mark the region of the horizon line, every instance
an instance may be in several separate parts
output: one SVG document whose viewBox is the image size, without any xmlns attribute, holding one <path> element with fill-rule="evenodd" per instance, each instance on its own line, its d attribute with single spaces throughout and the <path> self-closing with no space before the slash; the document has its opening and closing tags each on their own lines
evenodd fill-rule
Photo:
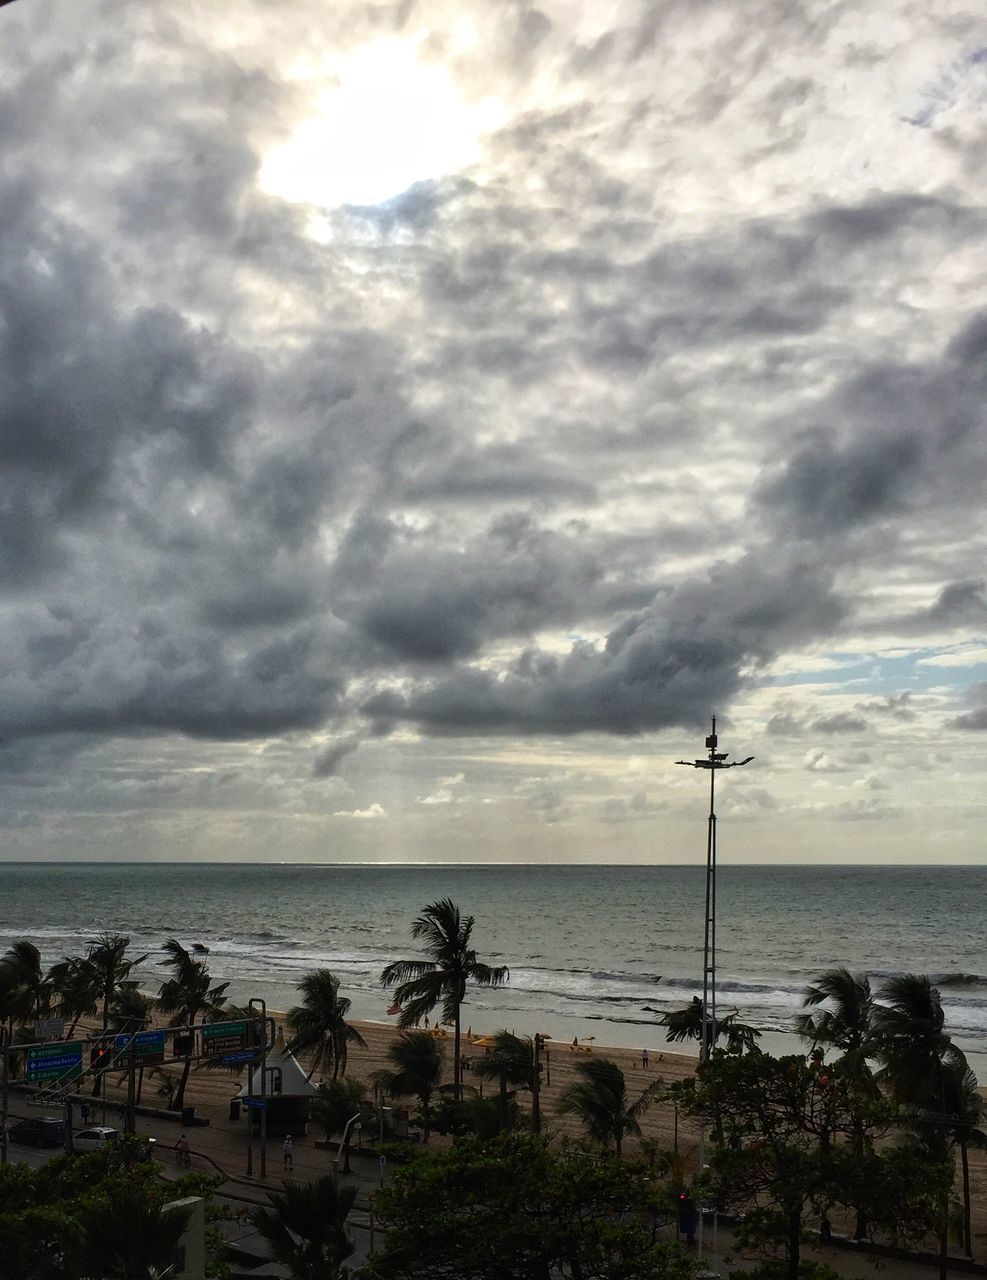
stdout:
<svg viewBox="0 0 987 1280">
<path fill-rule="evenodd" d="M 59 858 L 39 859 L 23 859 L 0 859 L 0 866 L 254 866 L 299 866 L 329 868 L 345 867 L 474 868 L 528 867 L 573 868 L 587 867 L 616 868 L 693 867 L 703 870 L 704 861 L 623 862 L 437 861 L 388 860 L 370 861 L 334 861 L 330 862 L 305 860 L 165 859 L 160 858 L 132 859 Z M 939 861 L 919 862 L 869 862 L 863 861 L 829 862 L 743 862 L 724 860 L 718 862 L 718 867 L 761 867 L 775 869 L 793 867 L 815 868 L 892 867 L 896 869 L 921 868 L 940 868 L 987 869 L 987 863 L 964 862 L 952 863 Z"/>
</svg>

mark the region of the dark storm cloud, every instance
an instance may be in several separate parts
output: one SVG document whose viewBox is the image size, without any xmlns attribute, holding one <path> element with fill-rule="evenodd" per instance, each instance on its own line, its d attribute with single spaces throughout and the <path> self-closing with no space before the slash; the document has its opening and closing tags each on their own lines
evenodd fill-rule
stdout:
<svg viewBox="0 0 987 1280">
<path fill-rule="evenodd" d="M 393 530 L 387 553 L 359 582 L 359 592 L 350 607 L 337 598 L 334 607 L 343 616 L 349 616 L 362 633 L 393 655 L 414 661 L 439 662 L 470 655 L 493 639 L 525 635 L 549 623 L 568 623 L 585 616 L 595 600 L 602 610 L 608 591 L 601 587 L 604 569 L 592 544 L 575 536 L 545 532 L 527 515 L 500 518 L 458 550 L 434 545 L 432 536 L 420 537 L 409 529 Z"/>
<path fill-rule="evenodd" d="M 48 619 L 29 617 L 21 620 L 18 645 L 8 627 L 8 647 L 0 662 L 0 679 L 6 692 L 0 712 L 0 737 L 58 734 L 131 735 L 149 732 L 179 732 L 192 736 L 224 740 L 241 739 L 317 725 L 333 712 L 342 688 L 324 637 L 309 625 L 230 646 L 219 633 L 178 625 L 165 611 L 151 609 L 130 618 Z M 47 648 L 38 648 L 37 639 L 48 640 Z M 64 634 L 64 644 L 53 643 Z"/>
<path fill-rule="evenodd" d="M 366 714 L 414 721 L 427 731 L 443 733 L 576 733 L 597 730 L 627 735 L 674 725 L 693 727 L 704 722 L 711 705 L 725 706 L 740 689 L 751 666 L 767 662 L 784 645 L 808 639 L 835 626 L 845 611 L 823 575 L 809 565 L 790 566 L 768 574 L 750 560 L 715 569 L 706 581 L 684 585 L 612 630 L 602 651 L 587 643 L 576 644 L 565 657 L 530 649 L 500 675 L 467 667 L 407 695 L 384 689 L 363 706 Z"/>
<path fill-rule="evenodd" d="M 777 474 L 762 486 L 759 497 L 767 512 L 805 537 L 838 536 L 860 527 L 903 515 L 921 504 L 951 504 L 982 486 L 987 476 L 985 439 L 987 374 L 983 358 L 984 321 L 978 316 L 952 341 L 941 359 L 925 365 L 878 363 L 840 387 L 815 414 L 818 423 L 807 430 Z"/>
<path fill-rule="evenodd" d="M 256 404 L 254 373 L 237 347 L 205 326 L 194 326 L 168 306 L 129 306 L 117 292 L 100 250 L 78 227 L 52 214 L 38 216 L 42 195 L 36 184 L 24 179 L 0 188 L 0 375 L 0 520 L 4 569 L 9 581 L 24 583 L 65 561 L 64 533 L 104 521 L 116 503 L 117 491 L 138 459 L 155 470 L 157 484 L 178 471 L 221 472 L 228 466 L 231 446 Z"/>
</svg>

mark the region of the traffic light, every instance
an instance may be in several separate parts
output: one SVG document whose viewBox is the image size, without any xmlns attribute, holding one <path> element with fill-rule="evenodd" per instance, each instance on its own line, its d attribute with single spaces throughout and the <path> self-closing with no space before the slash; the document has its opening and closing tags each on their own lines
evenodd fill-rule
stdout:
<svg viewBox="0 0 987 1280">
<path fill-rule="evenodd" d="M 685 1235 L 689 1243 L 693 1242 L 699 1219 L 696 1203 L 686 1190 L 680 1189 L 676 1195 L 677 1228 L 680 1233 Z"/>
<path fill-rule="evenodd" d="M 90 1054 L 90 1068 L 93 1072 L 106 1070 L 111 1064 L 110 1046 L 102 1042 L 98 1042 L 91 1047 Z"/>
</svg>

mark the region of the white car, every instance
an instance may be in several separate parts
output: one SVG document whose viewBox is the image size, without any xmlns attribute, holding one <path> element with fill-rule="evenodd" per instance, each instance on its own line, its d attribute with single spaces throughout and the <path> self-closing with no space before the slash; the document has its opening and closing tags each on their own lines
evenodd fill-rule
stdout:
<svg viewBox="0 0 987 1280">
<path fill-rule="evenodd" d="M 73 1142 L 73 1147 L 76 1152 L 83 1153 L 88 1153 L 100 1150 L 107 1142 L 115 1140 L 120 1136 L 120 1131 L 112 1127 L 96 1126 L 82 1131 L 74 1135 Z"/>
<path fill-rule="evenodd" d="M 86 1154 L 100 1150 L 108 1143 L 118 1140 L 122 1136 L 120 1131 L 114 1128 L 105 1126 L 94 1126 L 75 1134 L 73 1138 L 73 1150 L 80 1154 Z M 156 1140 L 152 1137 L 142 1136 L 140 1140 L 145 1150 L 145 1154 L 141 1158 L 152 1159 L 154 1145 Z"/>
</svg>

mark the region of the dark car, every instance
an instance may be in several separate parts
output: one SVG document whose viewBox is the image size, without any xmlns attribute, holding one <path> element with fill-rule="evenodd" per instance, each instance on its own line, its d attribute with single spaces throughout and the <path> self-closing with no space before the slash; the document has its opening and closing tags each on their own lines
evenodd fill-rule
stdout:
<svg viewBox="0 0 987 1280">
<path fill-rule="evenodd" d="M 8 1136 L 11 1141 L 43 1147 L 58 1147 L 64 1145 L 65 1133 L 64 1120 L 47 1117 L 32 1117 L 14 1124 L 9 1130 Z"/>
</svg>

